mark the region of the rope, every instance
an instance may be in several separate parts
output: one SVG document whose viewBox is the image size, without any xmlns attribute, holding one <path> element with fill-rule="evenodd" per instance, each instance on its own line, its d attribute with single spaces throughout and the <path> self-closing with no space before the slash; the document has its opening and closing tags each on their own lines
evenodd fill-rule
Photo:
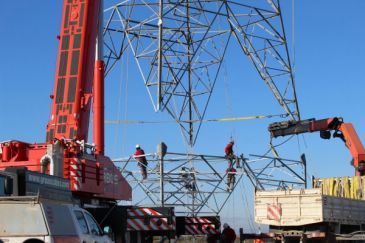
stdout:
<svg viewBox="0 0 365 243">
<path fill-rule="evenodd" d="M 121 101 L 121 97 L 123 97 L 121 91 L 122 93 L 123 87 L 122 89 L 123 83 L 123 67 L 120 72 L 119 84 L 118 87 L 119 87 L 118 92 L 118 97 L 116 109 L 116 115 L 117 119 L 120 119 L 120 115 L 121 111 L 120 112 Z M 119 150 L 117 147 L 118 141 L 119 127 L 116 127 L 114 131 L 114 143 L 113 150 L 115 151 Z"/>
<path fill-rule="evenodd" d="M 194 120 L 174 121 L 152 121 L 132 120 L 105 120 L 105 123 L 108 124 L 118 125 L 121 124 L 154 124 L 173 123 L 177 122 L 180 123 L 189 123 L 194 122 L 192 123 L 199 122 L 216 122 L 237 121 L 249 120 L 260 119 L 265 119 L 277 117 L 281 117 L 282 118 L 288 116 L 287 114 L 278 114 L 274 115 L 260 115 L 250 116 L 238 117 L 218 118 L 212 119 L 198 120 Z"/>
<path fill-rule="evenodd" d="M 122 98 L 123 97 L 124 97 L 124 102 L 123 100 L 124 106 L 124 112 L 122 115 L 125 120 L 127 118 L 128 110 L 128 89 L 129 73 L 129 69 L 128 65 L 129 61 L 129 51 L 126 56 L 127 61 L 126 59 L 125 63 L 126 63 L 121 70 L 120 75 L 120 80 L 118 93 L 117 108 L 117 118 L 118 120 L 121 116 Z M 118 146 L 119 136 L 119 131 L 120 130 L 116 129 L 115 134 L 115 145 Z M 122 152 L 123 154 L 126 150 L 126 143 L 122 143 Z M 125 126 L 122 130 L 122 136 L 127 136 L 125 130 Z M 124 87 L 123 86 L 123 80 L 125 80 Z M 126 137 L 122 140 L 127 141 Z M 119 151 L 121 149 L 117 148 L 115 148 Z M 125 91 L 125 94 L 123 95 L 123 91 Z"/>
<path fill-rule="evenodd" d="M 224 92 L 226 109 L 227 110 L 229 115 L 233 114 L 232 100 L 230 95 L 229 88 L 230 88 L 229 85 L 228 79 L 229 81 L 229 75 L 227 71 L 227 67 L 225 59 L 223 62 L 223 74 L 224 88 Z M 232 124 L 230 125 L 231 135 L 230 133 L 231 141 L 234 136 L 235 138 L 235 128 Z"/>
<path fill-rule="evenodd" d="M 292 73 L 293 71 L 293 76 L 295 76 L 295 67 L 296 63 L 295 62 L 296 58 L 295 47 L 295 0 L 292 0 L 292 45 L 293 61 L 293 65 L 292 69 L 293 67 Z"/>
<path fill-rule="evenodd" d="M 233 225 L 237 224 L 236 223 L 235 216 L 236 216 L 235 212 L 236 214 L 235 201 L 235 190 L 233 190 L 232 195 L 233 193 L 232 198 L 233 199 L 232 202 L 233 206 L 232 215 L 233 213 L 232 217 Z M 229 184 L 228 186 L 230 186 Z"/>
<path fill-rule="evenodd" d="M 244 202 L 246 206 L 245 207 L 246 211 L 246 215 L 248 215 L 248 225 L 250 229 L 251 232 L 255 232 L 256 230 L 256 228 L 254 224 L 253 223 L 253 219 L 252 214 L 253 210 L 249 210 L 250 208 L 248 202 L 247 197 L 245 197 L 245 195 L 244 191 L 246 191 L 243 181 L 243 179 L 241 184 L 240 182 L 241 191 L 241 195 Z"/>
<path fill-rule="evenodd" d="M 265 152 L 263 156 L 265 156 L 269 153 L 272 152 L 272 153 L 275 157 L 279 157 L 278 153 L 275 148 L 280 146 L 286 143 L 294 137 L 294 135 L 291 135 L 290 137 L 281 143 L 276 145 L 273 145 L 272 140 L 273 140 L 271 137 L 269 144 L 269 148 L 266 153 Z"/>
<path fill-rule="evenodd" d="M 125 93 L 124 98 L 125 96 L 124 103 L 125 104 L 124 111 L 124 119 L 127 119 L 128 115 L 128 96 L 129 74 L 129 68 L 130 56 L 130 52 L 127 52 L 126 57 L 125 73 L 126 73 L 125 77 L 126 81 L 125 82 L 125 88 L 124 86 Z M 125 126 L 122 130 L 122 137 L 123 141 L 128 141 L 127 136 L 126 128 Z M 128 143 L 123 143 L 122 151 L 124 155 L 125 153 L 125 151 L 129 149 L 126 148 L 127 144 Z"/>
</svg>

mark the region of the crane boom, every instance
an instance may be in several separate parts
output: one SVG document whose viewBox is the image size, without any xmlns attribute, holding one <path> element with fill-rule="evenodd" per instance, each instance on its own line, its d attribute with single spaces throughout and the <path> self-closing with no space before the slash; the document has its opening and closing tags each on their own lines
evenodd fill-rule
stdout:
<svg viewBox="0 0 365 243">
<path fill-rule="evenodd" d="M 95 199 L 110 201 L 121 200 L 131 200 L 132 192 L 131 187 L 110 158 L 104 155 L 104 83 L 104 63 L 102 59 L 102 48 L 98 49 L 96 56 L 96 48 L 97 38 L 99 46 L 103 45 L 102 38 L 102 18 L 99 18 L 102 8 L 102 0 L 64 0 L 62 19 L 55 80 L 54 93 L 51 97 L 52 101 L 51 116 L 47 126 L 47 134 L 46 143 L 31 144 L 15 140 L 8 141 L 0 143 L 0 170 L 4 170 L 10 166 L 25 167 L 30 170 L 62 177 L 69 180 L 73 194 L 85 202 Z M 88 138 L 91 103 L 93 103 L 94 113 L 93 125 L 94 145 L 88 145 Z"/>
<path fill-rule="evenodd" d="M 352 164 L 355 168 L 356 172 L 356 175 L 365 175 L 365 150 L 363 145 L 356 131 L 351 123 L 344 123 L 342 118 L 336 117 L 332 118 L 324 119 L 320 120 L 312 119 L 297 121 L 290 121 L 278 122 L 270 124 L 268 129 L 271 135 L 271 137 L 275 138 L 280 136 L 295 135 L 304 133 L 319 132 L 322 139 L 330 139 L 331 135 L 331 131 L 334 131 L 333 137 L 338 137 L 342 139 L 345 143 L 351 154 L 353 159 Z"/>
<path fill-rule="evenodd" d="M 64 1 L 63 13 L 60 36 L 60 43 L 58 51 L 57 66 L 54 90 L 54 94 L 52 97 L 52 105 L 50 121 L 47 126 L 47 143 L 51 142 L 55 138 L 60 139 L 64 138 L 82 140 L 87 141 L 89 124 L 91 98 L 92 96 L 92 87 L 96 40 L 98 31 L 98 18 L 94 17 L 99 15 L 100 1 L 79 0 L 81 1 Z"/>
</svg>

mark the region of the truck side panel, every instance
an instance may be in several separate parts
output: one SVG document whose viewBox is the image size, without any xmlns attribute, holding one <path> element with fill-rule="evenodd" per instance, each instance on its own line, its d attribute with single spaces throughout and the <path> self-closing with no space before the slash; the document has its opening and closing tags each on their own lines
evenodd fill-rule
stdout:
<svg viewBox="0 0 365 243">
<path fill-rule="evenodd" d="M 310 190 L 292 190 L 290 191 L 257 191 L 255 197 L 255 219 L 257 223 L 280 226 L 283 225 L 299 225 L 317 223 L 323 221 L 321 195 L 317 194 Z"/>
<path fill-rule="evenodd" d="M 328 196 L 323 196 L 323 202 L 324 222 L 339 222 L 342 224 L 351 224 L 355 225 L 360 224 L 365 224 L 365 200 L 360 200 L 344 198 Z"/>
<path fill-rule="evenodd" d="M 49 235 L 45 222 L 43 219 L 43 215 L 41 207 L 39 204 L 27 203 L 26 202 L 22 203 L 2 202 L 0 200 L 0 237 L 19 236 L 40 236 Z"/>
<path fill-rule="evenodd" d="M 345 224 L 365 224 L 365 201 L 335 197 L 323 195 L 320 189 L 313 189 L 297 190 L 267 191 L 257 191 L 255 197 L 255 220 L 257 223 L 278 226 L 298 226 L 326 222 L 331 222 Z"/>
</svg>

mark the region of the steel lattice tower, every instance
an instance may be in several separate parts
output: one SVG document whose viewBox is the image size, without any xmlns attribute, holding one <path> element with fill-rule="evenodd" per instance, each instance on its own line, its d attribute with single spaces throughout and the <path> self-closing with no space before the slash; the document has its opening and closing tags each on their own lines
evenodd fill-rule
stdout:
<svg viewBox="0 0 365 243">
<path fill-rule="evenodd" d="M 279 0 L 168 0 L 127 0 L 114 2 L 107 7 L 104 13 L 107 19 L 104 32 L 105 52 L 107 72 L 111 70 L 122 57 L 129 48 L 132 52 L 145 85 L 156 110 L 167 111 L 180 126 L 189 145 L 193 146 L 197 138 L 228 47 L 233 42 L 239 45 L 243 55 L 249 58 L 262 79 L 269 88 L 279 104 L 290 119 L 295 120 L 300 119 L 296 94 L 292 66 L 290 61 Z"/>
<path fill-rule="evenodd" d="M 145 86 L 156 111 L 167 111 L 180 127 L 188 144 L 192 147 L 196 141 L 227 52 L 231 44 L 239 46 L 243 58 L 248 58 L 287 116 L 292 120 L 300 120 L 295 88 L 294 77 L 289 55 L 279 0 L 132 0 L 118 1 L 108 1 L 104 13 L 105 19 L 104 38 L 106 73 L 110 72 L 127 53 L 132 53 Z M 161 161 L 154 153 L 148 155 L 148 178 L 142 181 L 133 156 L 127 159 L 115 160 L 119 164 L 122 172 L 132 185 L 135 193 L 143 196 L 133 203 L 137 205 L 156 205 L 174 206 L 177 214 L 190 215 L 219 214 L 233 191 L 227 191 L 226 180 L 228 176 L 225 172 L 227 160 L 221 156 L 174 153 L 169 152 L 164 159 L 162 176 L 159 168 Z M 251 155 L 252 159 L 241 158 L 242 168 L 238 169 L 236 176 L 236 185 L 245 175 L 257 189 L 280 188 L 305 185 L 306 176 L 303 172 L 305 161 L 286 160 L 278 157 L 257 156 Z M 189 171 L 183 176 L 183 167 Z M 194 184 L 193 189 L 187 181 Z"/>
</svg>

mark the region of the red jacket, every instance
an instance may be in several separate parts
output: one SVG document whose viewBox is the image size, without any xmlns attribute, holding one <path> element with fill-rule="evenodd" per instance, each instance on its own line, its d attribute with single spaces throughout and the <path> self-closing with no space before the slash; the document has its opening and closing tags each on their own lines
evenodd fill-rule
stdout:
<svg viewBox="0 0 365 243">
<path fill-rule="evenodd" d="M 232 143 L 228 143 L 225 148 L 225 155 L 229 155 L 233 154 L 233 144 Z"/>
<path fill-rule="evenodd" d="M 236 235 L 233 229 L 229 227 L 227 227 L 227 228 L 223 230 L 221 237 L 222 242 L 225 243 L 233 243 L 235 241 L 236 237 Z"/>
<path fill-rule="evenodd" d="M 137 161 L 146 165 L 147 164 L 147 160 L 146 160 L 145 156 L 143 156 L 141 155 L 143 155 L 145 154 L 143 149 L 139 148 L 141 149 L 136 149 L 136 151 L 134 155 L 135 156 L 136 156 L 135 158 Z M 138 155 L 139 156 L 140 156 L 142 157 L 137 157 Z"/>
</svg>

